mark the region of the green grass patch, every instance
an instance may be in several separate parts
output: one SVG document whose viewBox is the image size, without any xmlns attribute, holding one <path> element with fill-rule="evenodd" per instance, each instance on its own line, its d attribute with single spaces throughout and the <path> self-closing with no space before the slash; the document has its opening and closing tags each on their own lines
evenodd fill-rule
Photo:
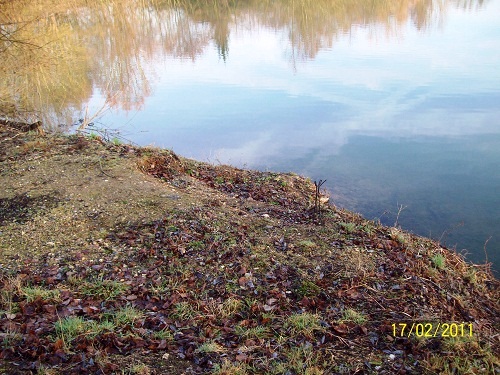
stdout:
<svg viewBox="0 0 500 375">
<path fill-rule="evenodd" d="M 81 317 L 68 317 L 55 322 L 55 329 L 56 333 L 64 342 L 67 345 L 77 337 L 87 332 L 92 323 L 89 321 L 85 320 Z"/>
<path fill-rule="evenodd" d="M 264 338 L 269 337 L 270 333 L 270 329 L 268 327 L 262 326 L 258 326 L 249 328 L 239 325 L 238 324 L 235 328 L 235 333 L 239 336 L 246 338 L 255 338 L 260 339 Z"/>
<path fill-rule="evenodd" d="M 195 353 L 222 353 L 226 351 L 226 349 L 221 345 L 215 342 L 216 341 L 209 340 L 204 343 L 198 347 L 195 351 Z"/>
<path fill-rule="evenodd" d="M 445 266 L 446 260 L 444 256 L 441 254 L 439 253 L 431 257 L 431 261 L 434 267 L 438 269 L 443 269 Z"/>
<path fill-rule="evenodd" d="M 227 318 L 233 316 L 239 312 L 240 312 L 243 306 L 243 302 L 239 299 L 233 298 L 234 297 L 230 297 L 224 301 L 220 308 L 220 313 L 223 318 Z"/>
<path fill-rule="evenodd" d="M 203 249 L 204 245 L 203 241 L 196 240 L 198 241 L 192 241 L 188 244 L 188 248 L 190 248 L 192 250 L 199 250 Z"/>
<path fill-rule="evenodd" d="M 364 314 L 353 309 L 345 309 L 343 312 L 341 321 L 346 321 L 353 322 L 359 325 L 362 325 L 367 322 L 367 318 Z"/>
<path fill-rule="evenodd" d="M 321 288 L 317 286 L 314 282 L 306 280 L 302 282 L 300 286 L 297 290 L 297 294 L 302 297 L 306 296 L 307 297 L 316 297 L 321 292 Z"/>
<path fill-rule="evenodd" d="M 139 310 L 132 306 L 126 306 L 109 315 L 113 320 L 116 326 L 120 327 L 124 327 L 129 325 L 133 326 L 136 321 L 144 318 L 144 313 L 140 310 Z"/>
<path fill-rule="evenodd" d="M 285 321 L 284 326 L 285 329 L 289 329 L 292 335 L 298 335 L 311 336 L 314 331 L 322 331 L 325 329 L 320 324 L 320 319 L 318 314 L 306 313 L 300 313 L 290 315 Z"/>
<path fill-rule="evenodd" d="M 356 230 L 357 226 L 355 223 L 349 222 L 340 222 L 339 225 L 349 234 L 354 233 Z"/>
<path fill-rule="evenodd" d="M 216 364 L 211 372 L 212 375 L 244 375 L 248 374 L 247 369 L 247 365 L 243 363 L 231 363 L 230 361 L 226 360 L 221 364 Z"/>
<path fill-rule="evenodd" d="M 124 294 L 129 288 L 129 286 L 121 282 L 114 280 L 108 280 L 98 279 L 92 282 L 85 282 L 78 288 L 83 295 L 91 297 L 96 297 L 105 300 L 111 300 L 116 298 Z"/>
<path fill-rule="evenodd" d="M 56 302 L 60 301 L 60 294 L 59 290 L 49 289 L 38 287 L 22 287 L 21 290 L 22 293 L 28 302 L 32 302 L 39 299 L 47 302 L 51 301 Z"/>
<path fill-rule="evenodd" d="M 172 314 L 172 317 L 182 320 L 189 320 L 193 318 L 197 315 L 197 311 L 193 308 L 192 304 L 186 301 L 183 301 L 178 303 L 174 305 L 174 310 Z"/>
<path fill-rule="evenodd" d="M 152 335 L 153 338 L 159 340 L 165 340 L 169 342 L 173 341 L 174 340 L 174 336 L 173 333 L 166 328 L 165 329 L 158 331 L 153 332 Z"/>
<path fill-rule="evenodd" d="M 323 374 L 322 370 L 321 370 L 316 366 L 318 363 L 318 357 L 311 346 L 305 345 L 301 345 L 299 346 L 290 348 L 284 353 L 287 360 L 285 366 L 286 373 L 290 373 L 291 370 L 294 373 L 299 374 L 310 375 Z"/>
</svg>

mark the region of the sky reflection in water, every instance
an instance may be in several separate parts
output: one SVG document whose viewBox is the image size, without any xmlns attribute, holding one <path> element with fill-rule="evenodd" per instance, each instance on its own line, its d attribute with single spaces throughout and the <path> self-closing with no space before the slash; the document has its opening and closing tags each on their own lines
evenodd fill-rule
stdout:
<svg viewBox="0 0 500 375">
<path fill-rule="evenodd" d="M 137 143 L 167 147 L 184 156 L 253 168 L 287 171 L 291 170 L 318 179 L 326 179 L 336 204 L 362 213 L 368 218 L 380 218 L 384 223 L 393 224 L 399 204 L 406 206 L 399 221 L 404 228 L 441 240 L 451 247 L 467 248 L 473 260 L 484 261 L 483 244 L 492 235 L 487 247 L 489 259 L 500 270 L 500 70 L 500 29 L 498 25 L 500 1 L 489 1 L 478 10 L 448 9 L 443 19 L 420 32 L 409 22 L 389 36 L 383 28 L 353 26 L 350 33 L 338 37 L 331 48 L 321 49 L 314 59 L 293 59 L 294 51 L 285 32 L 260 26 L 231 28 L 226 62 L 218 53 L 216 46 L 212 44 L 194 61 L 160 56 L 148 69 L 157 75 L 152 84 L 153 94 L 147 98 L 141 111 L 129 112 L 113 111 L 100 120 L 108 126 L 119 128 L 126 137 Z M 98 108 L 102 100 L 97 93 L 90 104 Z"/>
</svg>

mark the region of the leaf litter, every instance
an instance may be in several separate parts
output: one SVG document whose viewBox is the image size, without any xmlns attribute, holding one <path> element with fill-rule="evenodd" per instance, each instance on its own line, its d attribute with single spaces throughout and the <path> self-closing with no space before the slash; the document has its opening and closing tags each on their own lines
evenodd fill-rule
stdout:
<svg viewBox="0 0 500 375">
<path fill-rule="evenodd" d="M 319 218 L 315 206 L 315 185 L 298 175 L 244 170 L 222 165 L 215 166 L 179 157 L 169 150 L 108 144 L 80 136 L 39 138 L 2 126 L 0 132 L 2 182 L 0 234 L 0 282 L 2 286 L 0 305 L 1 371 L 14 374 L 54 371 L 66 374 L 152 373 L 191 374 L 351 374 L 494 373 L 499 371 L 499 285 L 488 266 L 468 264 L 461 256 L 428 239 L 370 221 L 338 207 L 324 205 Z M 400 326 L 405 323 L 410 327 L 415 323 L 430 324 L 456 323 L 463 330 L 452 337 L 417 337 L 423 334 L 401 334 Z M 438 254 L 444 258 L 440 267 L 431 260 Z"/>
</svg>

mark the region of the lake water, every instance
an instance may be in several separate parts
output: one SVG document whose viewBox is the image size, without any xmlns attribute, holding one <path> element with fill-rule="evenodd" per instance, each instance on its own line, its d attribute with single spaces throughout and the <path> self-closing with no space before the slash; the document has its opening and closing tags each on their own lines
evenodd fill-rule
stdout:
<svg viewBox="0 0 500 375">
<path fill-rule="evenodd" d="M 449 0 L 429 1 L 261 1 L 239 2 L 184 1 L 157 3 L 148 8 L 107 8 L 104 16 L 91 16 L 94 10 L 80 10 L 76 27 L 83 29 L 79 37 L 92 59 L 87 76 L 91 89 L 81 98 L 89 120 L 120 132 L 121 137 L 136 143 L 170 148 L 179 154 L 201 160 L 263 170 L 292 171 L 317 179 L 326 179 L 334 203 L 386 224 L 394 224 L 399 211 L 398 225 L 415 233 L 429 236 L 458 251 L 467 250 L 472 261 L 485 262 L 485 248 L 495 270 L 500 270 L 500 22 L 500 1 Z"/>
</svg>

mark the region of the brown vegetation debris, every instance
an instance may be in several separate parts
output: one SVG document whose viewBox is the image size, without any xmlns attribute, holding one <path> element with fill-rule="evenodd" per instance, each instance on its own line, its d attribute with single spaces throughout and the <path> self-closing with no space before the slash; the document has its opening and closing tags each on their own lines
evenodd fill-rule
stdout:
<svg viewBox="0 0 500 375">
<path fill-rule="evenodd" d="M 182 158 L 169 151 L 134 148 L 130 146 L 102 144 L 90 138 L 47 136 L 44 150 L 29 148 L 36 135 L 28 133 L 13 137 L 11 130 L 0 126 L 2 145 L 0 205 L 0 372 L 12 374 L 49 373 L 74 374 L 134 373 L 139 374 L 411 374 L 494 373 L 499 371 L 499 284 L 486 265 L 473 265 L 433 241 L 393 228 L 388 228 L 333 206 L 325 206 L 320 224 L 311 209 L 315 190 L 311 181 L 295 175 L 241 170 L 227 166 L 213 166 Z M 454 323 L 454 337 L 438 332 L 426 338 L 421 327 L 436 327 Z M 179 180 L 187 181 L 189 188 L 176 186 Z"/>
</svg>

